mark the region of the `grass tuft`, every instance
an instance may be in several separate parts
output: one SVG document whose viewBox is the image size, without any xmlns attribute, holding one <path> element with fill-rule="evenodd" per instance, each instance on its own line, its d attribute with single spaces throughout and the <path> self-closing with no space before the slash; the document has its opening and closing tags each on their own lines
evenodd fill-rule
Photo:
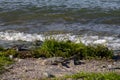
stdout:
<svg viewBox="0 0 120 80">
<path fill-rule="evenodd" d="M 45 58 L 50 57 L 62 57 L 66 58 L 76 55 L 78 55 L 77 58 L 80 59 L 97 58 L 112 58 L 113 56 L 113 51 L 108 49 L 106 46 L 102 45 L 90 45 L 86 46 L 85 44 L 81 43 L 75 43 L 68 40 L 69 41 L 58 41 L 54 39 L 49 39 L 45 40 L 41 47 L 38 48 L 33 51 L 33 56 L 36 57 L 47 57 Z"/>
<path fill-rule="evenodd" d="M 49 79 L 51 78 L 41 79 L 44 80 L 120 80 L 120 74 L 118 73 L 111 72 L 101 73 L 85 72 L 81 72 L 76 74 L 70 75 L 66 75 L 62 77 L 53 78 Z M 39 79 L 38 78 L 38 80 L 39 80 Z"/>
<path fill-rule="evenodd" d="M 82 72 L 72 75 L 65 76 L 65 79 L 70 78 L 77 80 L 77 79 L 88 80 L 120 80 L 120 74 L 111 72 L 103 73 L 89 73 Z"/>
<path fill-rule="evenodd" d="M 13 63 L 13 62 L 9 57 L 1 56 L 0 56 L 0 74 L 2 74 L 5 70 L 4 66 L 7 66 Z"/>
<path fill-rule="evenodd" d="M 2 74 L 5 70 L 5 68 L 4 67 L 9 65 L 13 63 L 13 60 L 9 58 L 9 55 L 12 55 L 16 53 L 15 50 L 10 49 L 12 50 L 5 50 L 4 48 L 0 47 L 0 74 Z"/>
</svg>

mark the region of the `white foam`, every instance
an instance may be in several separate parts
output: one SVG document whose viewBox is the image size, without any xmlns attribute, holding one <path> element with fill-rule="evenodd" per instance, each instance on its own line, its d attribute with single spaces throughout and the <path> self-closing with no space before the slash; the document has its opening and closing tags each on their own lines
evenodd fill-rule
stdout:
<svg viewBox="0 0 120 80">
<path fill-rule="evenodd" d="M 21 32 L 22 33 L 18 32 L 17 33 L 15 32 L 11 32 L 13 33 L 7 32 L 0 32 L 0 40 L 6 40 L 15 41 L 19 40 L 26 41 L 32 41 L 39 40 L 43 41 L 43 39 L 42 35 L 33 34 L 29 34 Z"/>
<path fill-rule="evenodd" d="M 87 45 L 90 44 L 102 44 L 107 46 L 113 49 L 120 49 L 120 39 L 115 37 L 105 37 L 93 36 L 81 35 L 83 36 L 78 35 L 66 34 L 62 34 L 52 35 L 46 36 L 42 34 L 30 34 L 22 32 L 0 32 L 0 40 L 16 41 L 20 40 L 24 41 L 28 41 L 32 42 L 38 40 L 44 41 L 46 38 L 51 39 L 49 38 L 53 38 L 57 40 L 70 40 L 74 42 L 79 43 L 81 42 Z"/>
<path fill-rule="evenodd" d="M 97 40 L 92 43 L 96 44 L 103 44 L 107 43 L 107 41 L 103 39 L 99 39 L 101 40 Z"/>
</svg>

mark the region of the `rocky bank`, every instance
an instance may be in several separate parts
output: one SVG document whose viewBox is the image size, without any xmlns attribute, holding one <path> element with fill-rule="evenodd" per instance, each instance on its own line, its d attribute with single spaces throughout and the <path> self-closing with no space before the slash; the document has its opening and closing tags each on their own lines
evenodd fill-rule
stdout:
<svg viewBox="0 0 120 80">
<path fill-rule="evenodd" d="M 37 80 L 35 79 L 41 80 L 43 78 L 59 77 L 61 76 L 74 74 L 82 71 L 85 72 L 110 72 L 108 71 L 116 72 L 120 73 L 120 62 L 118 59 L 117 61 L 111 60 L 81 60 L 77 61 L 70 59 L 72 60 L 67 60 L 63 58 L 59 57 L 55 57 L 51 58 L 42 58 L 36 59 L 32 58 L 24 59 L 17 59 L 16 57 L 15 62 L 16 60 L 15 64 L 9 65 L 11 66 L 6 67 L 7 71 L 1 75 L 0 74 L 0 79 L 3 80 Z"/>
</svg>

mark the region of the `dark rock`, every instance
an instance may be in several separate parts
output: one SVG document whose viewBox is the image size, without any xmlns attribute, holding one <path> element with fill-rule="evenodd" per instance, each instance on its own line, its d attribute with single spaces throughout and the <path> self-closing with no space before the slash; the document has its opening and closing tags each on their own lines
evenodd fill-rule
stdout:
<svg viewBox="0 0 120 80">
<path fill-rule="evenodd" d="M 78 61 L 80 60 L 74 60 L 74 65 L 78 65 L 83 64 L 85 63 Z"/>
<path fill-rule="evenodd" d="M 15 45 L 11 48 L 17 51 L 26 51 L 30 49 L 28 48 L 24 45 Z"/>
<path fill-rule="evenodd" d="M 70 68 L 66 62 L 61 63 L 62 65 L 63 66 L 67 67 L 65 68 Z"/>
<path fill-rule="evenodd" d="M 103 64 L 102 68 L 106 68 L 105 64 L 104 66 Z"/>
<path fill-rule="evenodd" d="M 120 34 L 116 37 L 120 38 Z"/>
<path fill-rule="evenodd" d="M 43 42 L 44 41 L 38 41 L 38 40 L 34 42 L 34 46 L 41 46 Z"/>
<path fill-rule="evenodd" d="M 120 60 L 120 53 L 117 53 L 117 54 L 113 56 L 113 59 L 116 61 Z"/>
</svg>

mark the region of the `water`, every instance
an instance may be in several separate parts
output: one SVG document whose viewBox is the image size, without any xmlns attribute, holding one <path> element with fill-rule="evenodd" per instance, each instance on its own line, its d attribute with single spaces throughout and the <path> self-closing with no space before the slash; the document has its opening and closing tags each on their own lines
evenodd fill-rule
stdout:
<svg viewBox="0 0 120 80">
<path fill-rule="evenodd" d="M 98 7 L 96 8 L 109 9 L 120 9 L 120 1 L 118 0 L 0 0 L 1 8 L 5 9 L 9 9 L 13 10 L 18 9 L 25 7 L 33 6 L 40 7 L 47 6 L 47 7 L 51 6 L 55 6 L 60 7 L 62 6 L 66 8 L 94 8 Z"/>
<path fill-rule="evenodd" d="M 58 39 L 69 39 L 75 42 L 77 42 L 81 41 L 87 45 L 90 44 L 103 44 L 115 50 L 120 50 L 120 0 L 0 0 L 0 45 L 3 46 L 10 44 L 14 45 L 14 41 L 23 41 L 32 42 L 36 40 L 40 40 L 44 41 L 44 40 L 46 36 L 44 33 L 50 34 L 46 37 L 52 36 Z"/>
</svg>

